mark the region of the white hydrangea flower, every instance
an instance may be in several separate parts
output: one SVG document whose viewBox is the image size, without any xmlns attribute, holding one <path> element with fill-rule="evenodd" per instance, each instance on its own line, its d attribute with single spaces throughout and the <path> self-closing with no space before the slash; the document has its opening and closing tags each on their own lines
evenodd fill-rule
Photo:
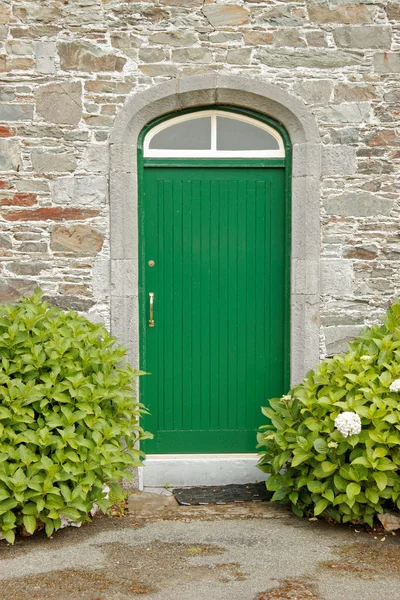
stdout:
<svg viewBox="0 0 400 600">
<path fill-rule="evenodd" d="M 346 438 L 350 435 L 360 434 L 361 430 L 361 420 L 357 413 L 353 412 L 343 412 L 336 417 L 335 422 L 335 426 L 342 435 L 342 436 Z"/>
<path fill-rule="evenodd" d="M 400 379 L 396 379 L 391 383 L 390 388 L 389 386 L 390 391 L 395 392 L 399 392 L 400 390 Z"/>
</svg>

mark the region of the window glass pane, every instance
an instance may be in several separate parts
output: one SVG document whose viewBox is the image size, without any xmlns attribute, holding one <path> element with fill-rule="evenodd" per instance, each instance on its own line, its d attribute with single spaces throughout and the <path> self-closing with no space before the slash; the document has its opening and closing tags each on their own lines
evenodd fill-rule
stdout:
<svg viewBox="0 0 400 600">
<path fill-rule="evenodd" d="M 149 149 L 184 150 L 206 150 L 211 148 L 211 117 L 204 117 L 200 118 L 187 120 L 170 126 L 156 134 L 150 142 Z"/>
<path fill-rule="evenodd" d="M 217 116 L 217 150 L 222 151 L 239 151 L 262 150 L 278 150 L 279 146 L 278 141 L 267 131 L 249 123 L 226 117 Z"/>
</svg>

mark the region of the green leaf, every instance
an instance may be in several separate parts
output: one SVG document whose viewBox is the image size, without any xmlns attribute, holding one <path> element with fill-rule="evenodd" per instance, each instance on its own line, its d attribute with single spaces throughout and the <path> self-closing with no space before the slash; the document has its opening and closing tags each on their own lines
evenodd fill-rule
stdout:
<svg viewBox="0 0 400 600">
<path fill-rule="evenodd" d="M 313 444 L 316 451 L 321 454 L 327 454 L 329 449 L 326 441 L 322 438 L 317 438 L 314 442 Z"/>
<path fill-rule="evenodd" d="M 347 485 L 346 490 L 346 494 L 350 500 L 353 500 L 361 491 L 361 486 L 357 483 L 352 482 Z"/>
<path fill-rule="evenodd" d="M 317 516 L 321 514 L 326 508 L 329 504 L 329 500 L 325 499 L 320 499 L 315 506 L 314 511 L 314 516 Z"/>
<path fill-rule="evenodd" d="M 297 451 L 295 449 L 294 454 L 292 461 L 292 467 L 295 467 L 299 465 L 303 462 L 309 459 L 311 455 L 309 452 L 305 452 L 301 450 Z"/>
<path fill-rule="evenodd" d="M 2 534 L 8 543 L 13 544 L 14 544 L 15 540 L 15 532 L 13 529 L 9 530 L 2 529 Z"/>
<path fill-rule="evenodd" d="M 61 512 L 64 517 L 71 519 L 74 521 L 80 521 L 82 520 L 82 516 L 80 512 L 74 508 L 70 507 L 64 507 Z"/>
<path fill-rule="evenodd" d="M 315 480 L 307 482 L 307 486 L 308 490 L 313 493 L 320 494 L 321 494 L 324 488 L 324 483 L 320 481 Z"/>
<path fill-rule="evenodd" d="M 376 468 L 381 471 L 396 470 L 397 470 L 397 466 L 388 458 L 382 458 L 378 460 Z"/>
<path fill-rule="evenodd" d="M 275 492 L 272 497 L 271 500 L 274 501 L 278 501 L 282 500 L 286 498 L 288 494 L 288 488 L 284 487 Z"/>
<path fill-rule="evenodd" d="M 54 530 L 54 525 L 53 521 L 49 520 L 45 522 L 45 531 L 47 536 L 49 537 L 53 534 Z"/>
<path fill-rule="evenodd" d="M 25 528 L 28 532 L 28 533 L 32 534 L 35 532 L 36 528 L 36 518 L 32 515 L 26 515 L 26 513 L 23 517 L 23 523 Z"/>
<path fill-rule="evenodd" d="M 338 465 L 328 461 L 323 461 L 321 465 L 321 467 L 323 471 L 326 475 L 331 475 L 338 467 Z"/>
<path fill-rule="evenodd" d="M 372 475 L 375 480 L 379 490 L 382 491 L 386 488 L 388 481 L 387 475 L 383 472 L 374 472 Z"/>
<path fill-rule="evenodd" d="M 367 488 L 365 491 L 365 495 L 368 500 L 373 504 L 378 504 L 379 502 L 379 493 L 375 490 L 371 488 Z"/>
</svg>

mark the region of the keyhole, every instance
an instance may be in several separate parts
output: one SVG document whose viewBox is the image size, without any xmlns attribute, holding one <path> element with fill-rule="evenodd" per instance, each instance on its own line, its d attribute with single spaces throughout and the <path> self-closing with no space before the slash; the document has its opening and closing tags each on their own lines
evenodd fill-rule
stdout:
<svg viewBox="0 0 400 600">
<path fill-rule="evenodd" d="M 149 260 L 148 262 L 148 266 L 150 267 L 154 267 L 155 265 L 155 264 L 154 260 Z"/>
</svg>

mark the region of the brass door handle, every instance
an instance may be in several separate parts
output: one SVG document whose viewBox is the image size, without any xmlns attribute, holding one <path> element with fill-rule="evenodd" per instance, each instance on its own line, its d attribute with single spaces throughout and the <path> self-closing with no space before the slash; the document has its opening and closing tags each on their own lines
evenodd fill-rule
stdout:
<svg viewBox="0 0 400 600">
<path fill-rule="evenodd" d="M 153 313 L 154 297 L 154 293 L 150 292 L 152 293 L 149 293 L 149 321 L 148 326 L 152 328 L 154 327 L 154 317 Z"/>
</svg>

